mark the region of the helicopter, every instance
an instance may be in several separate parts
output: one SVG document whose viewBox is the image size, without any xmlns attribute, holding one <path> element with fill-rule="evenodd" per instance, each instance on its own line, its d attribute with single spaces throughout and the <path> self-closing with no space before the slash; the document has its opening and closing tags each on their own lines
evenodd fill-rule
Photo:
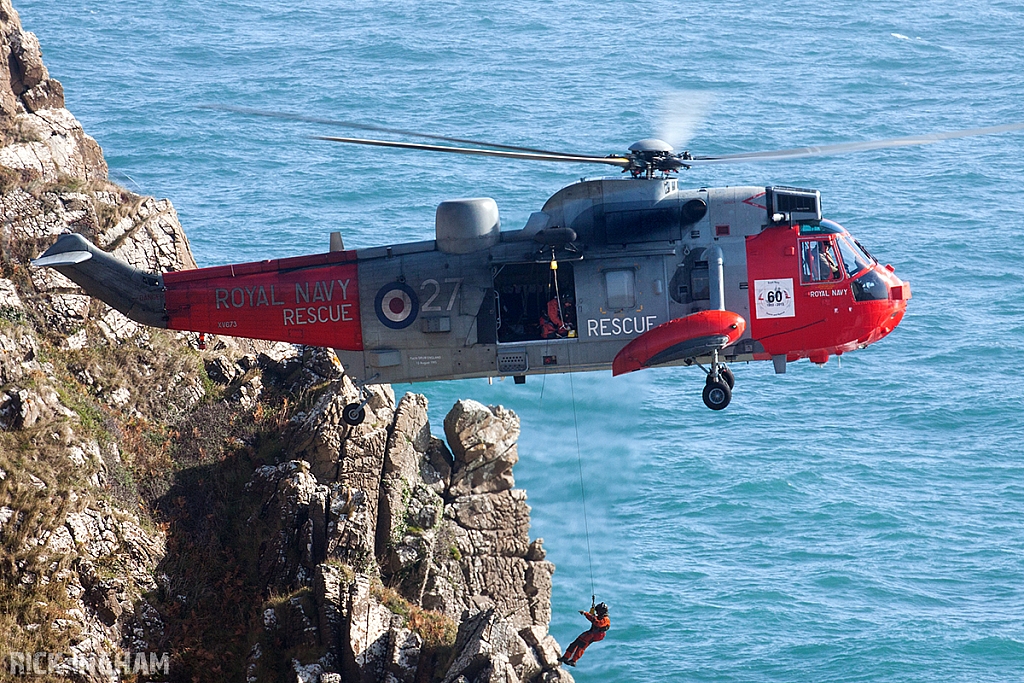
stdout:
<svg viewBox="0 0 1024 683">
<path fill-rule="evenodd" d="M 451 199 L 436 206 L 434 239 L 347 250 L 340 232 L 332 232 L 327 253 L 164 273 L 148 273 L 121 262 L 77 234 L 64 234 L 32 264 L 53 268 L 132 320 L 152 327 L 329 347 L 361 390 L 368 384 L 512 376 L 518 385 L 530 375 L 610 369 L 615 376 L 647 368 L 696 365 L 706 373 L 702 401 L 712 410 L 723 410 L 731 401 L 735 380 L 730 363 L 771 360 L 777 374 L 804 357 L 816 365 L 882 340 L 901 323 L 912 289 L 838 223 L 823 217 L 819 190 L 783 186 L 679 187 L 678 172 L 703 165 L 777 160 L 914 145 L 1024 129 L 1020 123 L 899 138 L 717 156 L 696 156 L 652 137 L 638 141 L 623 155 L 574 154 L 413 132 L 379 126 L 216 105 L 208 108 L 419 137 L 432 143 L 312 135 L 329 142 L 550 162 L 613 165 L 621 176 L 579 180 L 557 191 L 518 229 L 502 230 L 497 203 L 491 198 Z M 367 393 L 344 408 L 343 419 L 352 426 L 364 421 Z"/>
</svg>

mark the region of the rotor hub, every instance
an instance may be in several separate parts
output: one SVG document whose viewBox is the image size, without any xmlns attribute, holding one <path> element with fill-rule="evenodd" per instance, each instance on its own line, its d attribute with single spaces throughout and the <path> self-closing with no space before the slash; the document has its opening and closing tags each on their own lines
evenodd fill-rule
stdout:
<svg viewBox="0 0 1024 683">
<path fill-rule="evenodd" d="M 635 177 L 653 177 L 655 172 L 668 173 L 677 171 L 684 165 L 679 162 L 680 155 L 674 154 L 674 148 L 665 141 L 654 138 L 648 138 L 638 141 L 629 147 L 631 163 L 627 170 Z"/>
<path fill-rule="evenodd" d="M 673 146 L 662 140 L 654 138 L 646 138 L 636 142 L 629 147 L 629 151 L 635 153 L 658 153 L 671 154 L 674 150 Z"/>
</svg>

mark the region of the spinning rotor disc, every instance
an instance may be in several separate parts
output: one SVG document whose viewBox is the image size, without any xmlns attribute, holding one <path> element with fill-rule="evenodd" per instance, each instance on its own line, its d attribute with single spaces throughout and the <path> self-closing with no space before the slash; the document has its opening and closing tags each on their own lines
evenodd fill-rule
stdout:
<svg viewBox="0 0 1024 683">
<path fill-rule="evenodd" d="M 218 105 L 205 105 L 206 109 L 379 132 L 455 144 L 433 144 L 364 138 L 314 135 L 313 139 L 349 144 L 537 161 L 612 165 L 629 172 L 635 177 L 653 177 L 654 172 L 666 174 L 700 165 L 766 162 L 861 152 L 881 149 L 932 144 L 941 141 L 1024 130 L 1024 122 L 884 139 L 711 156 L 694 156 L 688 151 L 678 152 L 667 142 L 654 138 L 643 139 L 630 146 L 628 154 L 600 155 L 552 151 L 528 147 L 423 133 L 369 124 L 247 108 Z"/>
</svg>

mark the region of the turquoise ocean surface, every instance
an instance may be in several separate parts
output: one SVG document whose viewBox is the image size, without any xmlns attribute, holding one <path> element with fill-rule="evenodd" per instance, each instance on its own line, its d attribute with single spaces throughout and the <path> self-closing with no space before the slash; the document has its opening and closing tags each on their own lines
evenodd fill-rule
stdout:
<svg viewBox="0 0 1024 683">
<path fill-rule="evenodd" d="M 592 589 L 611 606 L 612 630 L 571 672 L 580 681 L 1021 681 L 1024 667 L 1024 132 L 837 157 L 691 170 L 680 181 L 692 185 L 784 184 L 821 189 L 824 210 L 912 284 L 914 296 L 903 324 L 884 341 L 819 368 L 803 360 L 778 377 L 767 363 L 734 366 L 738 387 L 728 410 L 714 414 L 701 403 L 702 374 L 686 369 L 532 378 L 526 383 L 471 381 L 395 386 L 428 395 L 434 431 L 459 396 L 511 407 L 523 418 L 517 483 L 529 492 L 534 528 L 556 566 L 552 631 L 564 647 L 582 628 Z M 1024 8 L 1019 1 L 789 2 L 405 2 L 349 0 L 15 0 L 26 28 L 39 36 L 50 73 L 64 84 L 68 107 L 103 147 L 113 179 L 139 192 L 172 199 L 201 266 L 326 251 L 329 231 L 341 230 L 349 248 L 432 238 L 435 204 L 448 197 L 493 196 L 506 228 L 519 228 L 547 197 L 595 168 L 357 148 L 310 140 L 308 134 L 346 134 L 341 130 L 198 109 L 204 103 L 272 109 L 550 149 L 608 154 L 654 133 L 664 98 L 684 90 L 711 102 L 687 147 L 701 155 L 882 138 L 1024 120 Z M 589 517 L 583 519 L 579 448 Z"/>
</svg>

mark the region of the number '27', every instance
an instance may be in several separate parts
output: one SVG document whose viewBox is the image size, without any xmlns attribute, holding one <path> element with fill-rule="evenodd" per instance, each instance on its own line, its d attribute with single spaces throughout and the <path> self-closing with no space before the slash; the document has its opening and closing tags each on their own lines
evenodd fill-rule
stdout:
<svg viewBox="0 0 1024 683">
<path fill-rule="evenodd" d="M 438 312 L 442 310 L 441 305 L 435 305 L 434 302 L 441 293 L 442 285 L 435 279 L 428 279 L 423 281 L 419 289 L 422 291 L 429 287 L 433 290 L 422 306 L 422 311 L 427 312 Z M 445 311 L 451 311 L 454 306 L 464 278 L 444 278 L 445 285 L 454 284 Z"/>
</svg>

